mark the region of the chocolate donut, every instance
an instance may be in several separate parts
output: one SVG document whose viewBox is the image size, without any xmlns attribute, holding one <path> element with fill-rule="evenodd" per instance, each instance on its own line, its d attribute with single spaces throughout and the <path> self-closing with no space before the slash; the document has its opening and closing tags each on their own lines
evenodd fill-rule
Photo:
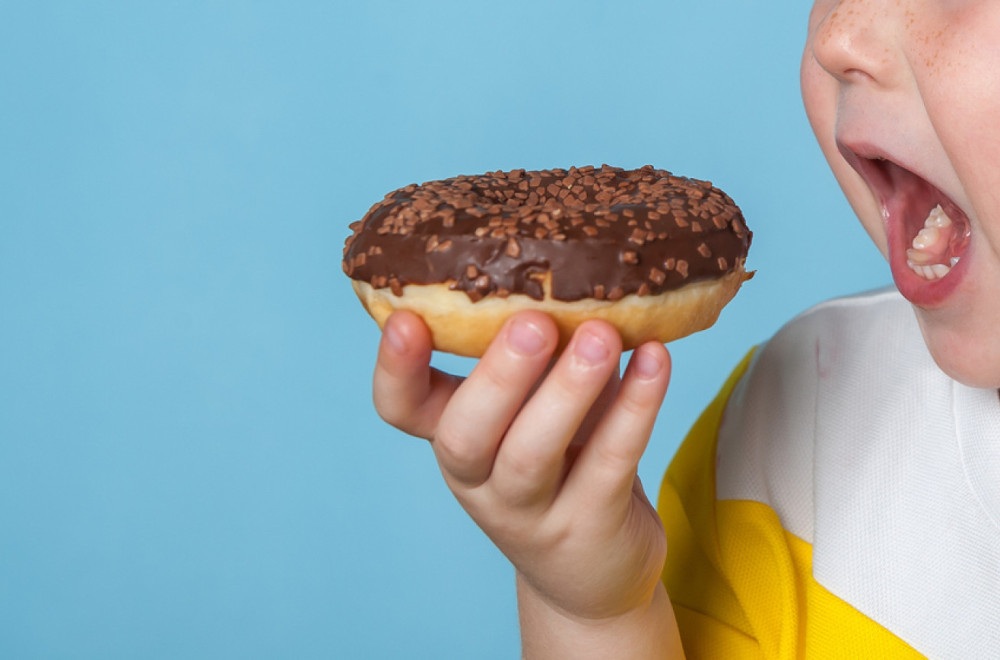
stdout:
<svg viewBox="0 0 1000 660">
<path fill-rule="evenodd" d="M 480 356 L 508 316 L 520 309 L 541 309 L 556 319 L 563 346 L 577 325 L 589 318 L 605 318 L 620 331 L 626 351 L 648 340 L 667 342 L 710 326 L 747 278 L 745 263 L 752 236 L 735 202 L 709 182 L 676 176 L 648 165 L 636 171 L 610 167 L 497 172 L 410 185 L 390 193 L 352 227 L 343 252 L 343 266 L 364 306 L 381 326 L 394 309 L 410 309 L 425 318 L 436 349 L 471 356 Z"/>
</svg>

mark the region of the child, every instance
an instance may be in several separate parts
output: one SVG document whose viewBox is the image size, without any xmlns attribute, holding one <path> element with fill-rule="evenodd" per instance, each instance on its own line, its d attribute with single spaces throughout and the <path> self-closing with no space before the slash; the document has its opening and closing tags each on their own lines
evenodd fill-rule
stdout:
<svg viewBox="0 0 1000 660">
<path fill-rule="evenodd" d="M 986 658 L 1000 654 L 1000 240 L 1000 46 L 1000 5 L 992 0 L 818 0 L 813 8 L 802 66 L 804 104 L 821 147 L 855 212 L 889 262 L 897 288 L 824 304 L 798 317 L 743 362 L 681 447 L 663 482 L 657 515 L 634 475 L 669 379 L 669 354 L 660 344 L 637 348 L 619 379 L 620 339 L 602 322 L 584 323 L 561 358 L 546 372 L 557 335 L 549 318 L 528 312 L 509 322 L 465 381 L 429 369 L 429 337 L 419 318 L 400 313 L 386 324 L 374 380 L 375 406 L 388 422 L 431 442 L 445 479 L 459 501 L 516 567 L 524 656 L 573 658 L 916 657 Z M 817 254 L 834 268 L 845 267 L 817 241 Z"/>
</svg>

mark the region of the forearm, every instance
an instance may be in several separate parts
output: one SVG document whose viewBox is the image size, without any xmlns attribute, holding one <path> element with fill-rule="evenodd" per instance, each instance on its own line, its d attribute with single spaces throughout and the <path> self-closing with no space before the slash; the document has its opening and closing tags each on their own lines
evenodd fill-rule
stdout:
<svg viewBox="0 0 1000 660">
<path fill-rule="evenodd" d="M 650 601 L 645 607 L 620 616 L 599 621 L 583 621 L 556 610 L 547 603 L 518 575 L 517 586 L 523 655 L 524 660 L 561 659 L 585 660 L 592 658 L 683 660 L 684 655 L 673 611 L 665 588 L 659 583 Z"/>
</svg>

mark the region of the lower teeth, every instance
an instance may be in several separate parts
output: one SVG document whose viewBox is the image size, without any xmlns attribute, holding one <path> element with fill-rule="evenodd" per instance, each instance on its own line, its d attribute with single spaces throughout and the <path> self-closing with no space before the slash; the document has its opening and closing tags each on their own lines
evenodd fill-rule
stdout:
<svg viewBox="0 0 1000 660">
<path fill-rule="evenodd" d="M 942 278 L 950 272 L 951 266 L 943 264 L 919 265 L 909 260 L 907 263 L 911 270 L 925 279 L 930 280 L 934 280 Z"/>
</svg>

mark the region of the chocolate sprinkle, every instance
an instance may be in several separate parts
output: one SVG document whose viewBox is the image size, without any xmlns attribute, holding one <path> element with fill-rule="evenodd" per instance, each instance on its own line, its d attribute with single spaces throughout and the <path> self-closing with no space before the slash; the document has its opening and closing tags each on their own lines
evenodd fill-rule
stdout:
<svg viewBox="0 0 1000 660">
<path fill-rule="evenodd" d="M 614 300 L 629 294 L 658 294 L 695 281 L 717 278 L 744 262 L 752 237 L 740 211 L 730 198 L 709 182 L 676 176 L 648 165 L 635 171 L 606 166 L 532 171 L 497 172 L 410 185 L 390 193 L 372 207 L 361 221 L 353 223 L 343 251 L 343 268 L 348 277 L 369 282 L 377 288 L 388 286 L 397 296 L 406 284 L 448 283 L 453 289 L 465 291 L 474 302 L 487 295 L 525 294 L 541 300 L 544 275 L 551 272 L 551 296 L 564 302 L 590 297 Z"/>
</svg>

